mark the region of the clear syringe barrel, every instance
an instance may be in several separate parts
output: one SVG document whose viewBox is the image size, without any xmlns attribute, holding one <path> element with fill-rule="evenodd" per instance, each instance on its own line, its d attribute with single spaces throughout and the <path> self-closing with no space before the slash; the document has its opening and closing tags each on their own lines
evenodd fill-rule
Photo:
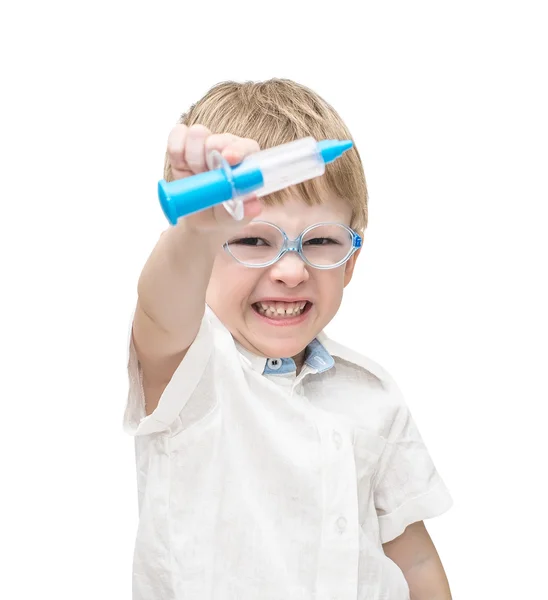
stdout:
<svg viewBox="0 0 548 600">
<path fill-rule="evenodd" d="M 325 171 L 325 163 L 319 150 L 316 140 L 312 137 L 307 137 L 271 148 L 260 151 L 244 159 L 238 167 L 239 171 L 259 169 L 262 174 L 264 185 L 255 192 L 258 197 L 265 196 L 279 190 L 322 175 Z"/>
</svg>

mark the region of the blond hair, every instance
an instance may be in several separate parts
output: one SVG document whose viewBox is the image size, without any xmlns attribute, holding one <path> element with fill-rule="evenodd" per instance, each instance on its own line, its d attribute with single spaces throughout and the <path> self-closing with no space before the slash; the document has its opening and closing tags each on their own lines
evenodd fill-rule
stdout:
<svg viewBox="0 0 548 600">
<path fill-rule="evenodd" d="M 291 80 L 275 78 L 264 82 L 250 82 L 240 83 L 231 81 L 219 83 L 209 90 L 206 95 L 181 116 L 178 122 L 188 126 L 199 124 L 206 126 L 213 133 L 227 133 L 256 140 L 261 148 L 265 149 L 312 135 L 316 140 L 329 139 L 352 139 L 347 127 L 333 107 L 310 89 Z M 325 175 L 274 193 L 262 198 L 266 205 L 279 204 L 295 192 L 309 205 L 322 203 L 322 194 L 327 190 L 350 204 L 352 211 L 351 227 L 362 233 L 366 230 L 368 218 L 368 197 L 365 177 L 361 160 L 355 145 L 352 149 L 344 153 L 342 157 L 327 165 Z M 173 179 L 170 164 L 166 153 L 164 177 L 168 182 Z"/>
</svg>

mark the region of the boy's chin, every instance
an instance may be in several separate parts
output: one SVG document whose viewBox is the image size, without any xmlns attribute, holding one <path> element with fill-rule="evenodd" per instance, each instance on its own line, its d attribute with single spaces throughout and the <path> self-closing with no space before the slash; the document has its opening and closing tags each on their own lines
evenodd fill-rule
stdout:
<svg viewBox="0 0 548 600">
<path fill-rule="evenodd" d="M 248 331 L 246 335 L 242 335 L 243 331 L 232 331 L 233 338 L 242 346 L 256 355 L 268 358 L 289 358 L 297 356 L 307 347 L 311 340 L 305 339 L 295 339 L 295 336 L 291 339 L 265 339 L 260 335 L 253 335 L 253 332 Z"/>
<path fill-rule="evenodd" d="M 311 340 L 290 340 L 283 341 L 281 340 L 277 342 L 268 341 L 263 343 L 257 342 L 257 350 L 259 350 L 262 355 L 268 358 L 290 358 L 295 357 L 302 353 L 309 344 Z"/>
</svg>

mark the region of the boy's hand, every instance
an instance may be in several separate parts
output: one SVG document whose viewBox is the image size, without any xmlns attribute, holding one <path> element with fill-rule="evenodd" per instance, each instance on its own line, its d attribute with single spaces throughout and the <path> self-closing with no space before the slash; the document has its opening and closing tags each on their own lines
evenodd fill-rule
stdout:
<svg viewBox="0 0 548 600">
<path fill-rule="evenodd" d="M 207 171 L 206 157 L 213 150 L 218 150 L 231 166 L 238 164 L 247 156 L 260 150 L 258 143 L 250 139 L 237 137 L 231 134 L 213 134 L 205 127 L 201 125 L 188 126 L 179 124 L 169 134 L 167 151 L 174 179 L 179 179 Z M 221 204 L 187 216 L 183 220 L 187 228 L 200 233 L 207 233 L 223 239 L 227 237 L 244 226 L 252 219 L 259 215 L 261 208 L 260 202 L 256 195 L 252 194 L 245 197 L 244 210 L 244 220 L 236 221 L 230 216 Z"/>
</svg>

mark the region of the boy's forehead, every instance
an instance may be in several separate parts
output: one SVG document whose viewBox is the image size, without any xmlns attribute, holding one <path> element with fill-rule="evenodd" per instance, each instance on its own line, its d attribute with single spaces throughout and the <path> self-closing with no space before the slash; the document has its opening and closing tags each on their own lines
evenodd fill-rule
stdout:
<svg viewBox="0 0 548 600">
<path fill-rule="evenodd" d="M 318 204 L 308 205 L 299 195 L 293 194 L 282 203 L 264 207 L 257 220 L 270 221 L 285 230 L 288 234 L 297 235 L 310 225 L 321 222 L 337 222 L 350 225 L 352 211 L 349 203 L 337 197 L 333 194 L 326 192 L 321 197 Z"/>
</svg>

